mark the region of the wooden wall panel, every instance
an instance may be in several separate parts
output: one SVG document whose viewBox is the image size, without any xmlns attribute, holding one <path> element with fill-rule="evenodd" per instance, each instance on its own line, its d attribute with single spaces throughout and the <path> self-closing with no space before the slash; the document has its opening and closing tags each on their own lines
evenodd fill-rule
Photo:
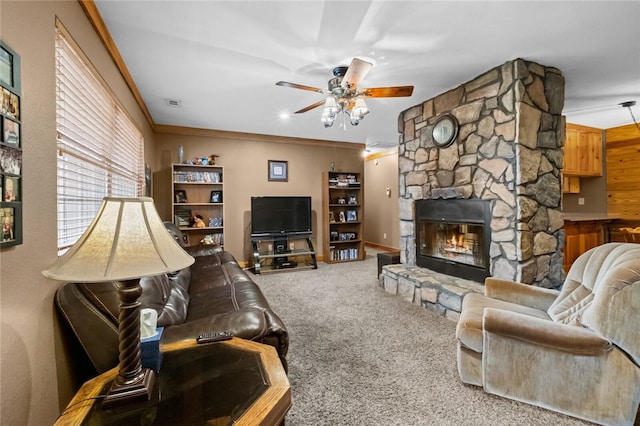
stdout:
<svg viewBox="0 0 640 426">
<path fill-rule="evenodd" d="M 606 130 L 606 153 L 608 209 L 609 215 L 619 217 L 626 220 L 640 220 L 640 131 L 634 124 Z"/>
</svg>

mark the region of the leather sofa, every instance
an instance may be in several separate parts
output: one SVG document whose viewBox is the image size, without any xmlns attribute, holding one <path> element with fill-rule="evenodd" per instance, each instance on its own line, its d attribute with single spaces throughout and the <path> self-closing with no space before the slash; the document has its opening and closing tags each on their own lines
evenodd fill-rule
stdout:
<svg viewBox="0 0 640 426">
<path fill-rule="evenodd" d="M 213 246 L 186 247 L 186 249 L 195 259 L 195 263 L 189 267 L 174 273 L 142 278 L 140 284 L 143 290 L 140 300 L 142 308 L 154 308 L 158 314 L 158 326 L 165 327 L 161 336 L 160 345 L 192 339 L 203 333 L 230 331 L 237 337 L 268 344 L 275 348 L 286 370 L 287 367 L 288 334 L 283 322 L 271 308 L 259 287 L 238 264 L 231 254 Z M 55 302 L 58 310 L 72 331 L 72 337 L 81 345 L 96 373 L 102 373 L 118 365 L 118 326 L 119 304 L 116 283 L 111 282 L 97 283 L 67 283 L 56 292 Z"/>
<path fill-rule="evenodd" d="M 550 290 L 519 283 L 491 278 L 485 280 L 485 294 L 471 293 L 464 298 L 456 332 L 458 343 L 458 369 L 461 380 L 465 383 L 483 387 L 486 392 L 535 405 L 600 424 L 611 425 L 633 425 L 636 417 L 640 400 L 640 255 L 640 245 L 631 243 L 609 243 L 594 248 L 581 255 L 573 264 L 560 291 Z"/>
</svg>

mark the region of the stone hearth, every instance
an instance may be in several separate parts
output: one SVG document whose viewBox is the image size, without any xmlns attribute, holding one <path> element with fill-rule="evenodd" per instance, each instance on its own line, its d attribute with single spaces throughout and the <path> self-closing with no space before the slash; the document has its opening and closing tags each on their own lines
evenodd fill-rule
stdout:
<svg viewBox="0 0 640 426">
<path fill-rule="evenodd" d="M 561 248 L 564 244 L 563 217 L 561 210 L 561 174 L 565 127 L 564 118 L 561 114 L 564 101 L 564 79 L 558 69 L 518 59 L 499 66 L 456 88 L 402 112 L 399 118 L 399 176 L 401 247 L 401 263 L 411 267 L 416 265 L 415 201 L 422 199 L 475 199 L 489 200 L 491 204 L 491 232 L 489 272 L 491 276 L 518 281 L 547 288 L 557 288 L 564 280 Z M 453 114 L 461 125 L 457 139 L 450 147 L 439 148 L 434 145 L 431 134 L 434 122 L 443 114 Z"/>
<path fill-rule="evenodd" d="M 484 286 L 476 282 L 432 271 L 425 268 L 403 264 L 384 265 L 379 278 L 379 283 L 387 292 L 398 296 L 409 302 L 435 312 L 450 320 L 457 322 L 461 311 L 462 301 L 465 295 L 471 292 L 483 293 Z"/>
</svg>

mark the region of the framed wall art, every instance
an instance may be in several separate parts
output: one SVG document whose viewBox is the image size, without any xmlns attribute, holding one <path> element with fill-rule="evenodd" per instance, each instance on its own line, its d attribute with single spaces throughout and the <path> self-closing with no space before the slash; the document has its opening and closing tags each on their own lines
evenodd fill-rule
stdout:
<svg viewBox="0 0 640 426">
<path fill-rule="evenodd" d="M 2 231 L 0 239 L 0 248 L 23 244 L 22 216 L 23 189 L 22 184 L 22 116 L 20 70 L 20 56 L 0 39 L 0 98 L 1 102 L 0 111 L 0 197 L 0 224 Z"/>
<path fill-rule="evenodd" d="M 268 160 L 268 181 L 275 181 L 288 182 L 288 162 L 286 161 Z"/>
</svg>

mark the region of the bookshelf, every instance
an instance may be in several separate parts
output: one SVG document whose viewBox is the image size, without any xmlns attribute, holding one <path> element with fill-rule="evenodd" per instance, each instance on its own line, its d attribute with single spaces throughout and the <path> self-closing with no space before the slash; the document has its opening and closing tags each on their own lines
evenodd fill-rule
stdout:
<svg viewBox="0 0 640 426">
<path fill-rule="evenodd" d="M 323 235 L 324 259 L 326 263 L 331 263 L 363 260 L 365 258 L 363 217 L 364 213 L 364 195 L 362 177 L 362 173 L 336 172 L 324 172 L 323 177 Z"/>
<path fill-rule="evenodd" d="M 179 164 L 173 164 L 171 168 L 171 210 L 173 221 L 183 233 L 188 245 L 198 245 L 206 237 L 209 243 L 223 245 L 224 241 L 224 171 L 222 166 L 214 166 Z M 201 220 L 194 220 L 197 216 Z"/>
</svg>

